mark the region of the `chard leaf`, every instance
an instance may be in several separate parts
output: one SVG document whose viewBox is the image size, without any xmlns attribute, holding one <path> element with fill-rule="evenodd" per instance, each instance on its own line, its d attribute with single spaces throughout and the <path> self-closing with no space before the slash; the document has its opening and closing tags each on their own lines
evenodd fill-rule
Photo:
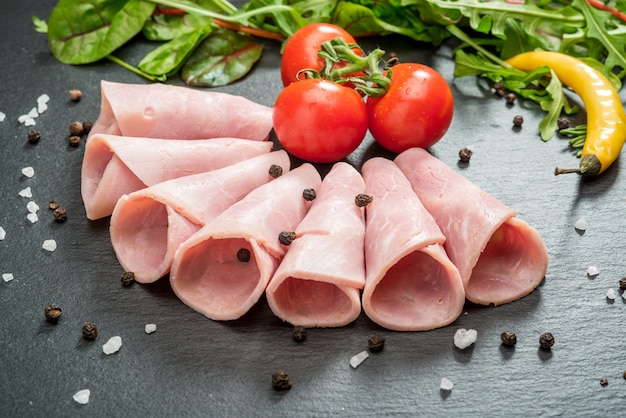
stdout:
<svg viewBox="0 0 626 418">
<path fill-rule="evenodd" d="M 145 22 L 151 16 L 156 4 L 147 1 L 137 0 L 60 0 L 51 13 L 48 25 L 48 41 L 51 52 L 59 61 L 68 64 L 83 64 L 95 62 L 107 56 L 140 32 Z"/>
<path fill-rule="evenodd" d="M 154 16 L 144 25 L 142 32 L 146 39 L 153 41 L 168 41 L 196 30 L 211 24 L 214 20 L 209 17 L 190 14 L 184 14 L 182 15 L 162 15 Z"/>
<path fill-rule="evenodd" d="M 168 42 L 153 50 L 142 59 L 138 66 L 139 69 L 149 74 L 156 75 L 171 75 L 177 72 L 198 45 L 201 42 L 214 30 L 211 24 L 178 37 Z"/>
<path fill-rule="evenodd" d="M 241 78 L 247 74 L 260 57 L 263 49 L 263 45 L 255 43 L 250 36 L 228 30 L 220 30 L 205 39 L 196 49 L 186 62 L 181 71 L 181 76 L 184 82 L 190 86 L 213 87 L 226 85 Z"/>
</svg>

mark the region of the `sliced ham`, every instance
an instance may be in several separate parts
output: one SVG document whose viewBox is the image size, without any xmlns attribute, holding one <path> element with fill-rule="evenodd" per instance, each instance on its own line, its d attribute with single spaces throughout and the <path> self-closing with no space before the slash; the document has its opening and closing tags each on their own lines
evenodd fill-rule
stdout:
<svg viewBox="0 0 626 418">
<path fill-rule="evenodd" d="M 395 161 L 408 178 L 417 194 L 434 218 L 446 237 L 445 248 L 450 258 L 459 270 L 464 284 L 467 299 L 478 304 L 504 304 L 518 299 L 532 292 L 544 278 L 548 265 L 547 250 L 538 232 L 525 222 L 516 217 L 516 212 L 422 149 L 406 150 L 396 157 Z"/>
<path fill-rule="evenodd" d="M 362 298 L 363 310 L 369 318 L 378 324 L 389 329 L 401 331 L 420 331 L 433 329 L 450 324 L 460 315 L 465 301 L 463 286 L 458 270 L 450 260 L 442 246 L 446 238 L 414 192 L 408 180 L 392 161 L 378 157 L 369 160 L 362 166 L 362 173 L 366 184 L 367 194 L 374 198 L 366 208 L 366 227 L 365 244 L 366 280 Z"/>
<path fill-rule="evenodd" d="M 176 253 L 170 274 L 170 283 L 177 296 L 191 308 L 214 320 L 234 320 L 245 314 L 261 297 L 287 249 L 279 241 L 279 234 L 284 231 L 293 232 L 304 217 L 311 204 L 303 198 L 303 190 L 309 188 L 318 189 L 321 182 L 319 174 L 311 164 L 305 164 L 252 191 L 243 199 L 229 208 L 183 243 Z M 249 259 L 244 258 L 242 254 L 248 255 Z"/>
<path fill-rule="evenodd" d="M 101 81 L 101 108 L 99 116 L 90 132 L 90 136 L 100 133 L 128 136 L 175 139 L 188 139 L 232 137 L 255 140 L 264 140 L 268 138 L 272 125 L 272 109 L 239 96 L 218 92 L 212 92 L 158 83 L 152 84 L 129 84 Z"/>
<path fill-rule="evenodd" d="M 258 156 L 218 170 L 182 177 L 157 184 L 123 196 L 116 205 L 110 221 L 110 234 L 113 248 L 120 264 L 125 270 L 134 272 L 136 281 L 144 283 L 153 282 L 168 273 L 175 253 L 178 247 L 202 227 L 256 188 L 270 181 L 269 169 L 273 164 L 281 166 L 286 173 L 291 165 L 287 153 L 281 150 Z"/>
<path fill-rule="evenodd" d="M 364 210 L 356 205 L 355 198 L 359 193 L 365 193 L 365 184 L 360 174 L 349 164 L 340 162 L 334 165 L 324 179 L 310 210 L 295 230 L 297 238 L 289 245 L 288 250 L 266 290 L 266 295 L 270 308 L 280 318 L 294 325 L 309 327 L 336 327 L 343 326 L 355 320 L 361 312 L 360 293 L 365 281 L 364 244 L 365 227 Z"/>
<path fill-rule="evenodd" d="M 200 140 L 175 140 L 144 138 L 102 134 L 94 134 L 87 143 L 82 165 L 81 180 L 81 191 L 86 212 L 88 218 L 94 220 L 111 215 L 116 203 L 121 196 L 164 181 L 193 174 L 215 170 L 271 151 L 273 143 L 231 138 L 219 138 Z"/>
</svg>

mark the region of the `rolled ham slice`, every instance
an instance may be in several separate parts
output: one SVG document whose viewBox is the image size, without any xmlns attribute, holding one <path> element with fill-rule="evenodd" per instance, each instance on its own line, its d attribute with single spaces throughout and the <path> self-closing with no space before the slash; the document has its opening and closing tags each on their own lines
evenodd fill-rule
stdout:
<svg viewBox="0 0 626 418">
<path fill-rule="evenodd" d="M 255 140 L 264 140 L 268 138 L 272 125 L 272 109 L 242 97 L 225 93 L 199 90 L 190 88 L 157 83 L 151 84 L 130 84 L 101 81 L 101 108 L 99 116 L 90 132 L 90 136 L 100 133 L 128 136 L 173 139 L 190 139 L 231 137 Z"/>
<path fill-rule="evenodd" d="M 279 242 L 279 234 L 284 231 L 293 232 L 304 217 L 311 204 L 303 198 L 303 190 L 309 188 L 319 189 L 321 181 L 319 174 L 313 166 L 306 163 L 248 194 L 245 198 L 233 205 L 183 243 L 176 253 L 170 274 L 170 283 L 177 296 L 187 305 L 198 312 L 214 320 L 234 320 L 245 314 L 261 297 L 286 251 L 285 246 Z"/>
<path fill-rule="evenodd" d="M 461 314 L 465 300 L 463 285 L 458 270 L 448 257 L 443 247 L 446 238 L 414 192 L 408 180 L 392 161 L 378 157 L 369 160 L 362 166 L 362 173 L 365 180 L 367 192 L 373 199 L 366 209 L 365 259 L 366 263 L 366 280 L 362 298 L 363 310 L 371 320 L 386 328 L 399 331 L 423 331 L 449 325 Z"/>
<path fill-rule="evenodd" d="M 121 196 L 164 181 L 188 175 L 215 170 L 271 151 L 273 143 L 231 138 L 219 138 L 199 140 L 175 140 L 129 137 L 114 135 L 94 134 L 87 143 L 82 165 L 81 180 L 81 191 L 86 212 L 88 218 L 94 220 L 111 215 L 116 203 Z"/>
<path fill-rule="evenodd" d="M 415 191 L 434 218 L 446 237 L 445 250 L 459 270 L 464 284 L 467 299 L 475 303 L 499 305 L 516 300 L 531 293 L 540 283 L 546 274 L 548 263 L 547 250 L 538 232 L 525 222 L 516 217 L 516 212 L 422 149 L 414 148 L 397 155 L 395 161 L 410 181 Z"/>
<path fill-rule="evenodd" d="M 278 317 L 291 324 L 309 327 L 336 327 L 343 326 L 355 320 L 361 312 L 360 293 L 365 281 L 364 244 L 365 227 L 364 210 L 356 205 L 355 198 L 359 193 L 365 193 L 365 184 L 360 174 L 349 164 L 341 162 L 335 164 L 326 176 L 308 213 L 295 230 L 297 238 L 289 245 L 287 252 L 266 289 L 266 295 L 270 308 Z"/>
<path fill-rule="evenodd" d="M 288 154 L 282 150 L 266 154 L 214 171 L 182 177 L 157 184 L 123 196 L 115 207 L 110 222 L 110 234 L 113 247 L 118 260 L 124 269 L 135 273 L 135 279 L 142 283 L 154 282 L 169 272 L 174 255 L 179 246 L 188 239 L 204 225 L 212 220 L 252 191 L 270 181 L 269 169 L 273 164 L 281 166 L 285 172 L 289 170 L 290 164 Z"/>
</svg>

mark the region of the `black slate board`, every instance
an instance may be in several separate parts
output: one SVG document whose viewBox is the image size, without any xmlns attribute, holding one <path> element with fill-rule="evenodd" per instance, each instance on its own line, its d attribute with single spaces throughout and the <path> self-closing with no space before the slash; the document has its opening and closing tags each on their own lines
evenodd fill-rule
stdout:
<svg viewBox="0 0 626 418">
<path fill-rule="evenodd" d="M 30 16 L 47 19 L 55 1 L 0 1 L 0 109 L 7 117 L 0 125 L 1 169 L 0 224 L 8 234 L 0 244 L 0 273 L 13 273 L 14 280 L 0 284 L 0 416 L 108 416 L 359 416 L 388 415 L 458 416 L 619 415 L 624 407 L 626 357 L 625 306 L 617 281 L 625 275 L 626 187 L 624 160 L 620 160 L 602 176 L 585 182 L 576 175 L 554 177 L 554 166 L 574 166 L 578 163 L 563 138 L 542 143 L 535 129 L 542 116 L 535 105 L 521 102 L 509 107 L 477 78 L 453 79 L 450 45 L 436 49 L 398 37 L 365 39 L 363 45 L 397 52 L 404 61 L 416 60 L 436 67 L 451 84 L 456 102 L 454 121 L 445 138 L 431 149 L 433 154 L 518 212 L 518 216 L 537 228 L 549 249 L 550 264 L 546 279 L 536 291 L 519 301 L 498 307 L 468 306 L 454 324 L 431 332 L 402 333 L 384 330 L 364 317 L 341 329 L 309 329 L 307 341 L 298 345 L 291 338 L 291 327 L 274 317 L 263 299 L 242 320 L 215 323 L 188 308 L 176 299 L 166 279 L 151 285 L 120 286 L 120 270 L 108 238 L 108 219 L 90 222 L 85 217 L 80 194 L 80 169 L 84 146 L 72 148 L 67 145 L 67 127 L 72 120 L 96 119 L 100 109 L 99 80 L 139 83 L 146 81 L 110 62 L 78 67 L 59 64 L 48 52 L 45 36 L 34 31 Z M 263 57 L 249 77 L 221 89 L 271 106 L 281 88 L 279 43 L 267 42 Z M 26 143 L 26 128 L 17 122 L 18 116 L 28 112 L 42 93 L 50 95 L 49 109 L 36 120 L 43 139 L 35 146 Z M 350 368 L 349 357 L 367 348 L 367 339 L 378 332 L 388 340 L 384 352 L 373 354 L 357 369 Z M 452 345 L 456 328 L 472 328 L 478 331 L 477 344 L 463 351 Z M 370 138 L 347 160 L 357 166 L 372 155 L 387 155 Z M 294 387 L 288 392 L 273 391 L 270 374 L 279 369 L 288 371 Z M 28 186 L 40 207 L 39 222 L 32 224 L 26 219 L 28 200 L 17 193 Z M 121 57 L 135 63 L 151 46 L 139 40 L 120 52 Z M 67 223 L 55 224 L 45 205 L 54 199 L 68 209 Z M 51 302 L 63 307 L 63 317 L 57 326 L 45 322 L 43 308 Z M 121 351 L 108 357 L 102 353 L 102 344 L 116 334 L 123 338 Z M 86 321 L 96 322 L 101 333 L 94 343 L 82 339 L 81 326 Z M 539 351 L 538 336 L 548 330 L 557 340 L 551 352 Z M 500 346 L 500 332 L 513 330 L 519 338 L 515 350 Z M 475 152 L 469 165 L 459 166 L 457 153 L 462 146 L 471 146 Z M 92 398 L 86 406 L 75 403 L 71 395 L 88 387 Z M 40 249 L 45 239 L 56 239 L 59 248 L 51 254 Z M 583 216 L 590 228 L 583 235 L 574 230 L 574 222 Z M 81 89 L 84 97 L 78 104 L 69 101 L 68 89 Z M 444 376 L 455 384 L 452 392 L 440 392 L 439 383 Z M 515 113 L 524 115 L 523 129 L 514 131 L 511 122 Z M 587 267 L 597 265 L 601 273 L 595 278 L 587 277 Z M 33 178 L 23 177 L 20 170 L 31 165 L 36 172 Z M 610 287 L 619 294 L 613 303 L 604 296 Z M 143 332 L 146 323 L 158 324 L 154 335 Z M 608 386 L 599 385 L 602 377 L 608 378 Z"/>
</svg>

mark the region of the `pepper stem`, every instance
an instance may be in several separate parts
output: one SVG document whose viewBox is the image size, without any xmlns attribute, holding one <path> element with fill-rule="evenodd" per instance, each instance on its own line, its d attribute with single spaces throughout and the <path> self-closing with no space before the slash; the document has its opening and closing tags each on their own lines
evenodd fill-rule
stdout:
<svg viewBox="0 0 626 418">
<path fill-rule="evenodd" d="M 599 174 L 601 170 L 602 165 L 596 155 L 592 154 L 585 154 L 581 159 L 579 168 L 573 169 L 565 169 L 555 168 L 555 175 L 571 173 L 576 173 L 582 176 L 593 176 Z"/>
</svg>

